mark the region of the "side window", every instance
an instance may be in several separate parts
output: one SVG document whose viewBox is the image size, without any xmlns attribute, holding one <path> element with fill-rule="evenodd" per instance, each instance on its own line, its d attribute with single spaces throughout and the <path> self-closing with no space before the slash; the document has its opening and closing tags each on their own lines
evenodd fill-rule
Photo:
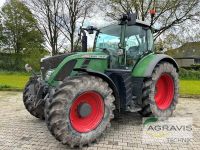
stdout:
<svg viewBox="0 0 200 150">
<path fill-rule="evenodd" d="M 126 50 L 127 50 L 132 47 L 137 47 L 141 44 L 139 42 L 141 41 L 138 41 L 136 35 L 134 35 L 129 37 L 126 39 Z"/>
<path fill-rule="evenodd" d="M 147 45 L 147 30 L 143 29 L 142 27 L 136 26 L 128 26 L 127 28 L 125 41 L 126 43 L 126 47 L 127 55 L 128 57 L 132 57 L 133 59 L 137 59 L 139 55 L 140 55 L 144 52 L 147 51 L 148 48 L 147 47 L 148 43 Z"/>
<path fill-rule="evenodd" d="M 127 55 L 131 57 L 137 56 L 136 55 L 139 51 L 140 44 L 141 42 L 139 38 L 138 39 L 138 35 L 133 35 L 131 36 L 126 38 L 125 43 L 126 41 L 126 47 Z"/>
<path fill-rule="evenodd" d="M 147 35 L 147 30 L 143 29 L 143 27 L 139 26 L 127 26 L 126 31 L 125 40 L 126 48 L 125 46 L 126 52 L 126 56 L 127 66 L 130 67 L 134 67 L 132 66 L 136 63 L 138 58 L 140 57 L 142 53 L 148 50 Z"/>
</svg>

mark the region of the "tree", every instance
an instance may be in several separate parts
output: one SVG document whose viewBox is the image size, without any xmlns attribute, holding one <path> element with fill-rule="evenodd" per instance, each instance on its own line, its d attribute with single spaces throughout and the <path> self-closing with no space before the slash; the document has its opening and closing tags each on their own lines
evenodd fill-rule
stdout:
<svg viewBox="0 0 200 150">
<path fill-rule="evenodd" d="M 65 39 L 62 33 L 60 28 L 60 24 L 61 20 L 58 18 L 62 6 L 62 2 L 59 0 L 25 0 L 25 4 L 30 8 L 38 22 L 39 22 L 38 26 L 37 26 L 41 33 L 44 35 L 46 43 L 46 47 L 48 47 L 50 52 L 54 55 L 58 54 L 60 48 L 62 48 L 64 43 Z"/>
<path fill-rule="evenodd" d="M 139 19 L 143 20 L 149 20 L 152 24 L 153 25 L 160 27 L 156 32 L 155 37 L 155 39 L 159 37 L 161 34 L 167 30 L 172 28 L 172 27 L 181 25 L 185 22 L 189 20 L 192 21 L 197 21 L 197 20 L 199 16 L 200 10 L 199 8 L 200 4 L 199 0 L 162 0 L 164 1 L 156 0 L 106 0 L 106 4 L 108 4 L 107 10 L 111 10 L 107 12 L 107 16 L 111 17 L 113 19 L 117 19 L 119 15 L 120 14 L 125 13 L 129 11 L 138 13 L 137 14 Z M 155 17 L 152 18 L 149 13 L 150 9 L 155 9 L 156 13 Z"/>
<path fill-rule="evenodd" d="M 1 12 L 1 16 L 3 17 L 2 21 L 3 25 L 3 37 L 4 39 L 3 44 L 4 51 L 9 51 L 10 53 L 14 53 L 16 57 L 15 62 L 15 66 L 18 66 L 22 58 L 20 58 L 22 54 L 25 54 L 29 52 L 27 51 L 33 51 L 44 50 L 43 43 L 44 41 L 43 36 L 38 30 L 36 27 L 37 25 L 37 21 L 33 16 L 29 9 L 23 3 L 18 0 L 9 0 L 3 7 Z"/>
<path fill-rule="evenodd" d="M 4 39 L 3 35 L 3 31 L 2 18 L 0 14 L 0 21 L 1 19 L 0 24 L 0 51 L 1 51 L 3 43 L 3 37 Z"/>
<path fill-rule="evenodd" d="M 58 54 L 59 50 L 59 49 L 64 48 L 65 50 L 65 44 L 68 42 L 66 41 L 70 42 L 71 47 L 71 51 L 74 51 L 75 47 L 79 44 L 75 44 L 75 41 L 78 41 L 75 34 L 77 30 L 77 26 L 78 24 L 83 25 L 83 23 L 88 15 L 89 12 L 94 4 L 94 0 L 89 1 L 85 0 L 29 0 L 25 0 L 26 4 L 30 8 L 37 19 L 39 23 L 38 27 L 43 34 L 44 32 L 46 40 L 49 44 L 51 48 L 52 55 L 54 55 Z"/>
<path fill-rule="evenodd" d="M 77 24 L 79 23 L 82 27 L 87 16 L 88 18 L 91 13 L 92 9 L 95 4 L 95 1 L 93 0 L 87 1 L 89 0 L 62 0 L 63 2 L 62 12 L 60 18 L 62 20 L 61 25 L 63 31 L 65 31 L 62 33 L 68 33 L 63 35 L 70 41 L 71 49 L 71 51 L 75 51 L 73 50 L 77 49 L 79 43 L 79 39 L 74 39 L 76 38 L 75 35 L 77 28 Z"/>
</svg>

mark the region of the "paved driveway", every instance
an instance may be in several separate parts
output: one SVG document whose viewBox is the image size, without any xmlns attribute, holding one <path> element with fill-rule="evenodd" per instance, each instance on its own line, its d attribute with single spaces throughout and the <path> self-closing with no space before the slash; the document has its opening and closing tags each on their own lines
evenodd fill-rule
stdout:
<svg viewBox="0 0 200 150">
<path fill-rule="evenodd" d="M 30 115 L 25 109 L 22 102 L 22 94 L 14 92 L 0 92 L 0 150 L 14 150 L 12 149 L 26 150 L 30 149 L 35 150 L 50 149 L 54 150 L 61 149 L 71 149 L 67 146 L 63 145 L 54 139 L 51 135 L 47 129 L 45 122 L 35 118 Z M 193 117 L 193 139 L 189 144 L 184 143 L 174 144 L 166 144 L 156 143 L 152 145 L 146 144 L 142 144 L 141 133 L 142 135 L 141 129 L 142 131 L 141 124 L 142 120 L 140 116 L 136 113 L 130 114 L 124 114 L 121 119 L 116 120 L 112 121 L 112 127 L 103 135 L 98 144 L 94 144 L 90 147 L 84 147 L 83 149 L 99 150 L 108 149 L 141 149 L 139 150 L 148 149 L 178 149 L 182 150 L 186 149 L 190 150 L 193 149 L 200 150 L 200 100 L 196 99 L 180 98 L 179 100 L 179 104 L 175 113 L 173 114 L 176 116 L 182 116 Z"/>
</svg>

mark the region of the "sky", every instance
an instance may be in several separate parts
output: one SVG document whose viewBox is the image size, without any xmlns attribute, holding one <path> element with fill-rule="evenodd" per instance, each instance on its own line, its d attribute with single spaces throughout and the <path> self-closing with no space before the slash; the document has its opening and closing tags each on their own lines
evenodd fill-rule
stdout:
<svg viewBox="0 0 200 150">
<path fill-rule="evenodd" d="M 0 8 L 5 2 L 5 0 L 0 0 Z"/>
</svg>

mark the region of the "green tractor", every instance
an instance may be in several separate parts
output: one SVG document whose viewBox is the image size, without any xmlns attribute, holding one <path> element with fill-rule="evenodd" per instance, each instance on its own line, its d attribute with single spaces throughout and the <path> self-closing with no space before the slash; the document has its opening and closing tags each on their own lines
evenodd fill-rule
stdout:
<svg viewBox="0 0 200 150">
<path fill-rule="evenodd" d="M 41 119 L 45 119 L 48 128 L 52 135 L 59 141 L 72 147 L 77 146 L 81 147 L 84 145 L 88 145 L 97 140 L 100 135 L 111 125 L 110 120 L 124 112 L 138 112 L 143 116 L 170 117 L 175 109 L 178 98 L 178 73 L 179 69 L 177 64 L 174 59 L 164 54 L 156 53 L 154 49 L 154 44 L 153 35 L 154 29 L 148 23 L 137 20 L 135 14 L 128 14 L 122 16 L 119 23 L 99 29 L 93 27 L 81 28 L 82 44 L 82 52 L 70 53 L 41 59 L 41 74 L 37 76 L 34 72 L 24 90 L 23 97 L 24 104 L 27 110 L 34 116 Z M 87 39 L 86 32 L 93 34 L 95 30 L 96 34 L 94 44 L 93 52 L 87 52 Z M 32 67 L 25 65 L 26 70 L 30 71 Z"/>
</svg>

